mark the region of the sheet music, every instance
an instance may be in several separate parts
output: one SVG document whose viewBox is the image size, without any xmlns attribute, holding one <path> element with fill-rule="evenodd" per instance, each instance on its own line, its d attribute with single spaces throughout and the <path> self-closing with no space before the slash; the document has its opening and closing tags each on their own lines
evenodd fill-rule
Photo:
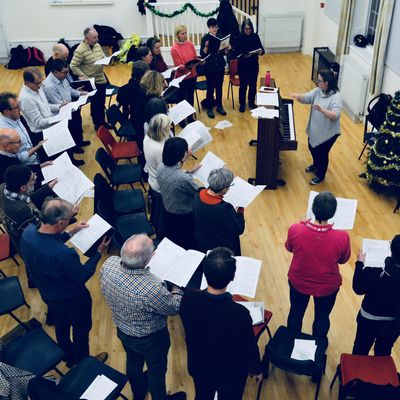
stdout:
<svg viewBox="0 0 400 400">
<path fill-rule="evenodd" d="M 252 55 L 253 54 L 259 53 L 257 52 L 263 49 L 260 48 L 257 48 L 257 49 L 252 50 L 247 53 Z"/>
<path fill-rule="evenodd" d="M 254 186 L 239 177 L 235 177 L 233 181 L 233 186 L 229 190 L 224 196 L 224 200 L 229 203 L 233 205 L 233 207 L 246 207 L 265 189 L 266 185 L 258 185 Z"/>
<path fill-rule="evenodd" d="M 215 126 L 215 128 L 223 130 L 223 129 L 228 128 L 234 125 L 229 121 L 227 120 L 221 120 L 223 121 L 219 121 Z"/>
<path fill-rule="evenodd" d="M 362 241 L 362 252 L 366 254 L 364 265 L 367 267 L 371 267 L 384 268 L 385 264 L 385 258 L 391 256 L 390 241 L 382 240 L 377 240 L 364 238 Z"/>
<path fill-rule="evenodd" d="M 106 96 L 111 96 L 113 94 L 114 90 L 113 88 L 109 88 L 107 89 L 106 90 Z"/>
<path fill-rule="evenodd" d="M 265 307 L 263 302 L 255 302 L 241 301 L 237 301 L 238 304 L 240 304 L 246 308 L 249 312 L 252 319 L 252 324 L 255 325 L 259 324 L 264 322 L 264 311 Z"/>
<path fill-rule="evenodd" d="M 329 220 L 328 223 L 333 224 L 333 229 L 339 229 L 348 230 L 353 229 L 356 213 L 358 200 L 354 199 L 348 199 L 336 197 L 337 203 L 337 209 L 334 217 Z M 317 196 L 318 192 L 310 191 L 306 216 L 308 220 L 309 219 L 315 220 L 315 217 L 312 211 L 312 206 L 314 198 Z"/>
<path fill-rule="evenodd" d="M 59 161 L 57 163 L 58 157 L 55 161 L 55 168 L 50 169 L 48 177 L 57 179 L 57 182 L 54 187 L 53 190 L 59 197 L 68 201 L 74 204 L 78 202 L 83 196 L 87 192 L 95 186 L 80 169 L 75 166 L 70 161 L 68 162 L 64 157 Z M 53 166 L 43 168 L 43 171 Z"/>
<path fill-rule="evenodd" d="M 278 107 L 279 106 L 279 102 L 278 93 L 273 92 L 271 93 L 257 93 L 256 98 L 256 103 L 258 106 L 265 105 L 270 106 L 274 106 Z"/>
<path fill-rule="evenodd" d="M 192 148 L 197 142 L 201 140 L 201 138 L 199 134 L 194 130 L 186 130 L 185 132 L 186 126 L 185 128 L 178 136 L 185 139 L 187 141 L 189 149 L 193 149 Z"/>
<path fill-rule="evenodd" d="M 201 122 L 197 120 L 189 124 L 182 130 L 178 136 L 182 137 L 188 141 L 189 146 L 193 154 L 212 141 L 213 139 L 208 130 L 206 126 Z M 189 141 L 192 141 L 198 135 L 200 139 L 193 143 L 194 144 L 189 144 Z"/>
<path fill-rule="evenodd" d="M 69 169 L 73 165 L 67 152 L 63 152 L 59 157 L 52 161 L 52 164 L 41 168 L 42 174 L 44 178 L 42 184 L 46 183 L 63 176 L 65 170 Z"/>
<path fill-rule="evenodd" d="M 96 94 L 97 90 L 98 89 L 95 89 L 91 91 L 84 95 L 81 95 L 75 103 L 79 103 L 79 106 L 81 106 L 87 103 L 89 98 Z"/>
<path fill-rule="evenodd" d="M 275 88 L 267 86 L 261 86 L 259 90 L 262 94 L 263 92 L 266 93 L 276 93 L 278 92 L 278 88 L 275 87 Z"/>
<path fill-rule="evenodd" d="M 229 292 L 232 294 L 239 294 L 251 298 L 255 297 L 262 263 L 261 260 L 256 259 L 242 256 L 235 257 L 236 261 L 236 271 L 234 280 L 228 285 L 227 290 Z M 201 290 L 207 288 L 207 282 L 205 277 L 203 273 L 201 285 Z"/>
<path fill-rule="evenodd" d="M 185 287 L 205 256 L 205 254 L 194 250 L 189 250 L 187 251 L 166 238 L 164 238 L 159 245 L 155 253 L 148 263 L 151 272 L 163 280 L 169 281 L 180 287 Z"/>
<path fill-rule="evenodd" d="M 76 145 L 74 141 L 68 128 L 68 120 L 62 120 L 62 121 L 50 127 L 43 130 L 43 138 L 45 141 L 43 147 L 49 157 L 50 156 L 60 153 Z"/>
<path fill-rule="evenodd" d="M 189 75 L 190 75 L 190 72 L 177 78 L 171 80 L 168 86 L 169 87 L 173 86 L 178 88 L 180 87 L 180 83 Z"/>
<path fill-rule="evenodd" d="M 49 124 L 57 123 L 63 120 L 65 118 L 62 116 L 63 115 L 57 114 L 53 116 L 48 119 Z"/>
<path fill-rule="evenodd" d="M 61 107 L 60 106 L 59 115 L 63 117 L 63 119 L 68 119 L 69 121 L 72 117 L 72 113 L 74 106 L 75 105 L 71 102 L 69 102 Z"/>
<path fill-rule="evenodd" d="M 89 226 L 81 230 L 71 237 L 70 242 L 83 253 L 87 252 L 93 244 L 105 234 L 108 230 L 112 228 L 110 224 L 103 219 L 99 215 L 95 214 L 88 220 Z"/>
<path fill-rule="evenodd" d="M 251 110 L 251 113 L 252 117 L 257 118 L 266 118 L 268 119 L 279 118 L 279 110 L 273 109 L 268 109 L 262 106 L 261 106 Z"/>
<path fill-rule="evenodd" d="M 93 64 L 100 65 L 110 65 L 112 59 L 121 53 L 121 50 L 114 52 L 111 56 L 105 57 L 99 60 L 98 60 Z"/>
<path fill-rule="evenodd" d="M 209 150 L 201 162 L 201 167 L 195 172 L 192 175 L 201 182 L 207 187 L 209 186 L 207 182 L 211 170 L 221 168 L 225 165 L 225 162 Z"/>
<path fill-rule="evenodd" d="M 118 384 L 113 381 L 104 375 L 98 375 L 90 385 L 81 396 L 80 399 L 91 400 L 105 400 L 118 385 Z"/>
<path fill-rule="evenodd" d="M 189 116 L 195 113 L 196 111 L 193 106 L 192 106 L 185 100 L 184 100 L 179 103 L 174 106 L 175 107 L 170 108 L 168 114 L 171 119 L 175 125 L 179 124 L 179 122 L 180 122 Z"/>
<path fill-rule="evenodd" d="M 163 75 L 165 79 L 170 79 L 172 74 L 172 72 L 176 71 L 179 67 L 180 66 L 178 66 L 170 68 L 163 72 L 162 71 L 162 75 Z"/>
<path fill-rule="evenodd" d="M 304 361 L 305 360 L 310 360 L 314 361 L 315 359 L 315 355 L 317 347 L 315 340 L 311 340 L 295 339 L 294 342 L 294 346 L 291 354 L 291 358 L 298 360 Z"/>
<path fill-rule="evenodd" d="M 222 39 L 220 43 L 218 51 L 221 51 L 227 48 L 228 48 L 230 41 L 230 35 L 228 35 Z"/>
</svg>

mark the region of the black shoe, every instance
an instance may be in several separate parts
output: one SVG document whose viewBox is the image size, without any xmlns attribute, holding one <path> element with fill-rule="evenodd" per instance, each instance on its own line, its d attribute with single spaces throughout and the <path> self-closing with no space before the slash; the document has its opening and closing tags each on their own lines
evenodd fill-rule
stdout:
<svg viewBox="0 0 400 400">
<path fill-rule="evenodd" d="M 317 185 L 325 180 L 323 179 L 325 178 L 320 178 L 317 176 L 315 176 L 312 180 L 311 178 L 310 184 L 313 185 Z"/>
<path fill-rule="evenodd" d="M 216 110 L 220 115 L 226 116 L 227 114 L 223 107 L 221 106 L 222 107 L 217 107 Z"/>
<path fill-rule="evenodd" d="M 167 400 L 186 400 L 186 393 L 183 391 L 179 391 L 181 392 L 177 392 L 173 394 L 171 394 L 166 396 Z"/>
<path fill-rule="evenodd" d="M 85 164 L 85 161 L 83 160 L 77 160 L 73 158 L 72 157 L 72 161 L 71 159 L 73 165 L 77 166 L 81 166 Z"/>
<path fill-rule="evenodd" d="M 185 120 L 181 120 L 183 121 L 179 122 L 179 125 L 183 130 L 186 126 L 187 125 Z"/>
<path fill-rule="evenodd" d="M 81 148 L 77 146 L 73 148 L 72 151 L 73 153 L 78 154 L 83 154 L 84 152 L 85 151 Z"/>
<path fill-rule="evenodd" d="M 245 105 L 240 105 L 239 110 L 241 113 L 245 112 Z"/>
<path fill-rule="evenodd" d="M 212 119 L 215 118 L 215 113 L 214 115 L 213 109 L 209 108 L 211 109 L 207 109 L 207 113 L 208 117 Z"/>
<path fill-rule="evenodd" d="M 249 102 L 249 108 L 252 110 L 256 108 L 258 107 L 253 103 L 250 104 Z"/>
<path fill-rule="evenodd" d="M 305 170 L 306 173 L 315 173 L 317 169 L 315 165 L 312 164 L 308 166 Z"/>
<path fill-rule="evenodd" d="M 77 145 L 77 146 L 82 147 L 88 146 L 92 143 L 90 141 L 86 140 L 86 141 L 84 140 L 78 144 Z"/>
</svg>

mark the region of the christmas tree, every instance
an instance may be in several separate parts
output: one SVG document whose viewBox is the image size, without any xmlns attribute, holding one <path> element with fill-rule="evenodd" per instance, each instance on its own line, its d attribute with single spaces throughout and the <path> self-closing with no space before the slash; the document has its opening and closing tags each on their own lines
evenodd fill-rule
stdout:
<svg viewBox="0 0 400 400">
<path fill-rule="evenodd" d="M 385 120 L 376 135 L 376 139 L 370 150 L 366 164 L 367 170 L 363 175 L 368 181 L 372 189 L 380 193 L 384 192 L 388 194 L 396 194 L 400 193 L 400 91 L 398 91 L 389 106 L 387 111 Z"/>
</svg>

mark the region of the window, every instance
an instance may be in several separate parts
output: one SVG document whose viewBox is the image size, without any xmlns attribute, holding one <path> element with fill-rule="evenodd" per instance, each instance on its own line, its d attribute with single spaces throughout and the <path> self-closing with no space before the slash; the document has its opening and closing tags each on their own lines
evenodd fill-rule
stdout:
<svg viewBox="0 0 400 400">
<path fill-rule="evenodd" d="M 378 21 L 379 12 L 380 0 L 371 0 L 370 5 L 368 21 L 366 29 L 366 36 L 368 44 L 373 45 L 375 37 L 377 21 Z"/>
</svg>

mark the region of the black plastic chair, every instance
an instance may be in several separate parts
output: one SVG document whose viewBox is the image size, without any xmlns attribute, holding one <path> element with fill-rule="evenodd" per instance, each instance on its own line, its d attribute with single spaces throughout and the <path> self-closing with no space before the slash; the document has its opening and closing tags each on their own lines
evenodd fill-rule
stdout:
<svg viewBox="0 0 400 400">
<path fill-rule="evenodd" d="M 56 365 L 62 361 L 66 354 L 57 344 L 41 327 L 30 331 L 3 345 L 1 356 L 1 361 L 12 366 L 19 368 L 25 371 L 29 371 L 38 376 L 41 376 L 53 369 L 61 376 L 64 375 L 57 369 Z"/>
<path fill-rule="evenodd" d="M 200 114 L 201 112 L 201 107 L 200 105 L 197 91 L 199 90 L 202 91 L 206 91 L 207 89 L 207 81 L 205 80 L 201 80 L 203 81 L 197 81 L 195 87 L 195 93 L 197 105 Z"/>
<path fill-rule="evenodd" d="M 116 96 L 120 87 L 115 85 L 111 84 L 106 74 L 105 76 L 107 81 L 106 88 L 106 98 L 108 97 L 109 99 L 107 108 L 108 107 L 109 109 L 113 96 Z"/>
<path fill-rule="evenodd" d="M 364 146 L 358 158 L 360 160 L 365 150 L 368 145 L 373 145 L 377 131 L 378 131 L 385 120 L 387 110 L 393 96 L 382 93 L 381 94 L 371 99 L 367 107 L 368 114 L 365 117 L 365 121 L 363 138 Z M 372 131 L 368 131 L 368 124 L 371 124 L 372 127 Z"/>
<path fill-rule="evenodd" d="M 120 142 L 122 139 L 131 140 L 136 140 L 136 131 L 130 120 L 127 119 L 120 110 L 117 105 L 113 104 L 107 109 L 106 113 L 108 122 L 110 123 L 115 133 L 120 139 Z"/>
<path fill-rule="evenodd" d="M 29 332 L 30 328 L 11 312 L 24 305 L 30 309 L 30 305 L 26 302 L 18 277 L 13 276 L 0 279 L 0 316 L 3 315 L 8 314 L 24 328 Z"/>
<path fill-rule="evenodd" d="M 125 190 L 115 191 L 110 185 L 106 178 L 99 173 L 98 172 L 95 176 L 93 181 L 95 186 L 94 191 L 94 203 L 96 207 L 98 200 L 112 201 L 115 212 L 121 214 L 147 211 L 142 191 L 139 189 Z"/>
<path fill-rule="evenodd" d="M 115 186 L 117 190 L 119 186 L 124 184 L 128 184 L 134 189 L 133 183 L 140 182 L 141 185 L 146 193 L 146 191 L 142 177 L 142 168 L 140 164 L 130 164 L 116 165 L 110 156 L 104 148 L 99 148 L 96 152 L 95 158 L 103 170 L 105 174 L 110 182 L 112 186 Z"/>
<path fill-rule="evenodd" d="M 311 376 L 313 382 L 317 383 L 314 400 L 317 400 L 322 376 L 325 371 L 327 357 L 325 353 L 328 345 L 327 338 L 318 338 L 311 335 L 295 331 L 281 325 L 266 346 L 264 356 L 262 361 L 263 379 L 260 383 L 257 396 L 257 400 L 261 399 L 260 398 L 263 380 L 268 378 L 269 372 L 269 364 L 271 363 L 275 366 L 283 370 L 300 375 L 304 375 Z M 291 358 L 293 347 L 296 339 L 309 340 L 314 340 L 317 346 L 314 361 L 310 360 L 298 360 Z"/>
<path fill-rule="evenodd" d="M 46 380 L 42 378 L 35 378 L 29 382 L 28 393 L 32 400 L 54 400 L 58 399 L 63 400 L 78 400 L 98 375 L 104 375 L 118 385 L 105 400 L 114 400 L 120 397 L 126 400 L 128 399 L 121 393 L 128 380 L 127 376 L 114 369 L 107 365 L 102 363 L 93 357 L 89 356 L 64 375 L 58 384 L 52 381 Z"/>
</svg>

